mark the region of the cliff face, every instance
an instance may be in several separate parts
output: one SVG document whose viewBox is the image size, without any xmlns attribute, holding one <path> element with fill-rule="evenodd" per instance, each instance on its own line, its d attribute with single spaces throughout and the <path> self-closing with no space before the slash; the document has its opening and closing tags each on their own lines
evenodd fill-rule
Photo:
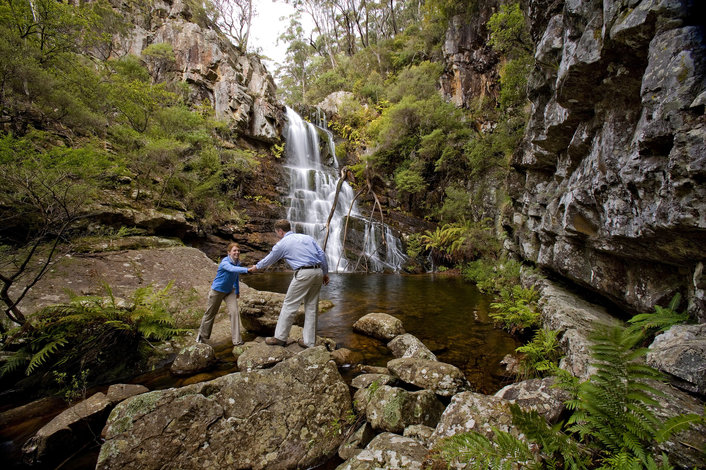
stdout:
<svg viewBox="0 0 706 470">
<path fill-rule="evenodd" d="M 270 143 L 280 137 L 283 124 L 283 107 L 276 101 L 274 81 L 258 57 L 240 52 L 212 28 L 200 26 L 189 7 L 181 0 L 156 0 L 145 5 L 138 2 L 129 2 L 122 0 L 111 0 L 114 7 L 123 14 L 127 14 L 133 25 L 132 30 L 114 40 L 112 55 L 118 57 L 127 54 L 141 56 L 144 49 L 153 44 L 166 43 L 173 47 L 175 62 L 159 73 L 167 81 L 185 82 L 191 85 L 191 99 L 194 104 L 207 103 L 215 108 L 216 117 L 229 121 L 231 126 L 245 136 Z"/>
<path fill-rule="evenodd" d="M 488 35 L 485 25 L 498 6 L 500 0 L 489 0 L 482 3 L 469 21 L 460 16 L 453 17 L 447 29 L 443 50 L 446 68 L 441 78 L 442 93 L 446 99 L 452 102 L 457 106 L 469 107 L 473 102 L 487 97 L 494 101 L 497 99 L 497 85 L 499 78 L 497 70 L 498 56 L 487 43 Z"/>
<path fill-rule="evenodd" d="M 706 321 L 706 276 L 703 271 L 706 254 L 706 116 L 706 45 L 704 41 L 703 8 L 697 0 L 531 0 L 527 8 L 536 45 L 536 67 L 528 82 L 532 107 L 523 148 L 516 153 L 509 182 L 514 212 L 507 223 L 517 254 L 598 293 L 631 311 L 652 311 L 654 304 L 666 305 L 676 291 L 686 296 L 689 310 L 702 321 Z"/>
</svg>

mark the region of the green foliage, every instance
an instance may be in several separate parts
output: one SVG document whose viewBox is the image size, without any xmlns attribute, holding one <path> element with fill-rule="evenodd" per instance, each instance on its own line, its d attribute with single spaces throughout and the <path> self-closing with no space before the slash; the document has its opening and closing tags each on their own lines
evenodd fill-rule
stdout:
<svg viewBox="0 0 706 470">
<path fill-rule="evenodd" d="M 418 65 L 414 65 L 401 71 L 390 86 L 387 89 L 387 99 L 394 103 L 400 102 L 403 98 L 410 97 L 416 100 L 423 100 L 437 93 L 437 84 L 443 68 L 443 64 L 426 61 Z"/>
<path fill-rule="evenodd" d="M 442 458 L 449 463 L 456 462 L 466 465 L 462 468 L 478 470 L 496 469 L 501 470 L 514 470 L 518 465 L 522 468 L 542 468 L 537 460 L 535 455 L 527 442 L 519 439 L 508 432 L 500 431 L 496 428 L 492 427 L 493 434 L 492 439 L 480 433 L 475 432 L 461 433 L 443 439 L 437 447 Z"/>
<path fill-rule="evenodd" d="M 164 340 L 185 332 L 174 327 L 168 304 L 171 282 L 164 289 L 155 290 L 151 287 L 141 288 L 135 291 L 132 301 L 129 305 L 122 305 L 113 295 L 109 287 L 105 285 L 106 297 L 72 295 L 68 304 L 47 307 L 32 315 L 24 326 L 10 336 L 9 343 L 17 346 L 16 350 L 0 370 L 0 376 L 22 370 L 25 376 L 42 375 L 50 372 L 68 377 L 78 374 L 83 370 L 101 371 L 118 366 L 125 366 L 126 361 L 134 361 L 138 357 L 140 343 L 147 344 L 147 340 Z"/>
<path fill-rule="evenodd" d="M 493 310 L 488 315 L 503 328 L 514 334 L 537 327 L 540 321 L 540 313 L 537 309 L 538 294 L 533 287 L 526 288 L 516 285 L 509 289 L 503 289 L 500 293 L 500 299 L 496 302 L 489 304 Z"/>
<path fill-rule="evenodd" d="M 480 291 L 484 293 L 499 293 L 504 290 L 510 289 L 514 286 L 520 284 L 520 274 L 523 267 L 521 263 L 512 259 L 503 258 L 498 260 L 480 259 L 466 264 L 462 269 L 462 276 L 467 280 L 475 283 Z"/>
<path fill-rule="evenodd" d="M 648 338 L 665 331 L 675 325 L 686 323 L 690 321 L 690 317 L 687 311 L 679 313 L 677 309 L 681 300 L 681 296 L 678 292 L 672 299 L 666 308 L 657 305 L 654 307 L 655 311 L 651 313 L 644 313 L 633 316 L 629 321 L 628 331 L 633 332 L 640 332 L 644 338 Z"/>
<path fill-rule="evenodd" d="M 533 44 L 531 39 L 524 15 L 520 7 L 519 3 L 501 5 L 499 11 L 492 15 L 487 24 L 490 31 L 490 43 L 493 48 L 502 53 L 511 56 L 519 55 L 523 52 L 528 53 L 532 52 Z"/>
<path fill-rule="evenodd" d="M 649 447 L 659 434 L 661 423 L 648 406 L 659 405 L 655 397 L 661 393 L 645 381 L 650 380 L 660 380 L 661 376 L 657 371 L 637 360 L 646 354 L 646 348 L 633 349 L 639 340 L 641 335 L 619 328 L 599 329 L 593 336 L 592 356 L 596 361 L 594 365 L 598 371 L 590 379 L 580 385 L 577 398 L 566 403 L 574 412 L 568 422 L 570 431 L 578 433 L 582 440 L 598 443 L 610 455 L 629 453 L 644 462 L 649 452 Z"/>
<path fill-rule="evenodd" d="M 519 376 L 524 379 L 543 376 L 547 372 L 555 370 L 557 364 L 562 355 L 561 349 L 557 340 L 558 331 L 544 328 L 539 328 L 535 334 L 531 342 L 519 347 L 515 351 L 522 354 L 519 365 Z"/>
</svg>

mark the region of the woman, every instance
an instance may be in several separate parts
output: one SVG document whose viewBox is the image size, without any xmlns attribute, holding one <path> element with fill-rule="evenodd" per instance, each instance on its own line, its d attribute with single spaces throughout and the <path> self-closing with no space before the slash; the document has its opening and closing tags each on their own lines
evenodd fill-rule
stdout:
<svg viewBox="0 0 706 470">
<path fill-rule="evenodd" d="M 225 300 L 231 323 L 231 333 L 233 345 L 243 345 L 240 329 L 241 329 L 238 305 L 239 291 L 239 274 L 247 273 L 248 269 L 240 266 L 239 257 L 240 253 L 239 246 L 235 243 L 230 243 L 227 247 L 227 256 L 222 259 L 220 263 L 208 297 L 208 307 L 203 316 L 196 341 L 202 343 L 210 338 L 214 320 L 222 301 Z"/>
</svg>

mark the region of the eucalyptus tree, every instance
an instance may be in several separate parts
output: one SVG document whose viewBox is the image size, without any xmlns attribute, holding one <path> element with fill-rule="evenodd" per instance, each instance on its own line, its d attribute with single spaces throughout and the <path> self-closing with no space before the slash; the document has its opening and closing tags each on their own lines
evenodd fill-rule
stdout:
<svg viewBox="0 0 706 470">
<path fill-rule="evenodd" d="M 253 15 L 257 14 L 256 9 L 251 0 L 211 0 L 218 15 L 217 23 L 222 30 L 235 44 L 238 49 L 243 52 L 247 51 L 251 28 Z"/>
</svg>

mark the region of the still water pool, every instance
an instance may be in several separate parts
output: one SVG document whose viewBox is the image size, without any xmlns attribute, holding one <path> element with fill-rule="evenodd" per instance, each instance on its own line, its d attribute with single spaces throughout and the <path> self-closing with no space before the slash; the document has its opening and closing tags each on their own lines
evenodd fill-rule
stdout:
<svg viewBox="0 0 706 470">
<path fill-rule="evenodd" d="M 321 299 L 333 301 L 334 307 L 319 315 L 318 334 L 335 340 L 338 345 L 358 352 L 363 355 L 365 364 L 384 366 L 392 357 L 384 342 L 353 332 L 352 325 L 361 317 L 372 312 L 384 312 L 400 319 L 406 331 L 417 337 L 435 353 L 440 361 L 450 363 L 462 369 L 476 390 L 485 393 L 493 393 L 509 382 L 500 364 L 501 359 L 519 345 L 515 339 L 502 330 L 495 328 L 488 316 L 489 297 L 480 293 L 475 286 L 456 276 L 427 274 L 422 275 L 362 274 L 330 274 L 330 283 L 322 288 Z M 285 293 L 291 278 L 291 273 L 273 272 L 240 277 L 242 281 L 254 289 Z"/>
</svg>

